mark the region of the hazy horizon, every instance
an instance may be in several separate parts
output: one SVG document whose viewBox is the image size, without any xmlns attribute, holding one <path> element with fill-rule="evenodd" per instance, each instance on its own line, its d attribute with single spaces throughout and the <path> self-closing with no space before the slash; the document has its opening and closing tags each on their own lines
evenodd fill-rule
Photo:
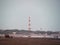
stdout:
<svg viewBox="0 0 60 45">
<path fill-rule="evenodd" d="M 23 29 L 27 30 L 28 28 L 28 17 L 31 16 L 31 29 L 34 30 L 41 30 L 50 31 L 48 30 L 53 31 L 60 31 L 60 0 L 0 0 L 0 29 Z"/>
</svg>

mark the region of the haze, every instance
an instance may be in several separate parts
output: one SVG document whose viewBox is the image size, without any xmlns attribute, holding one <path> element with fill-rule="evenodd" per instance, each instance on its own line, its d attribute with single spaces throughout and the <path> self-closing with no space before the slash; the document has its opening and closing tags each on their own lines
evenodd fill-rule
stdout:
<svg viewBox="0 0 60 45">
<path fill-rule="evenodd" d="M 26 29 L 27 31 L 28 27 L 28 17 L 31 16 L 31 26 L 32 30 L 41 30 L 42 27 L 42 30 L 49 31 L 49 30 L 52 31 L 59 31 L 60 29 L 60 0 L 0 0 L 0 29 Z"/>
</svg>

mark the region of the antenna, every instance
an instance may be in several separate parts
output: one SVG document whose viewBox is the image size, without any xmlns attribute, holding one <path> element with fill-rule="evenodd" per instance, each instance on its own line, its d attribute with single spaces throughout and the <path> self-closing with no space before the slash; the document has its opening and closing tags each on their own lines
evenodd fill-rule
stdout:
<svg viewBox="0 0 60 45">
<path fill-rule="evenodd" d="M 29 15 L 28 22 L 28 29 L 29 33 L 28 37 L 30 37 L 31 26 L 31 22 L 30 17 Z"/>
<path fill-rule="evenodd" d="M 31 17 L 29 15 L 28 24 L 28 30 L 31 31 L 31 20 L 30 19 Z"/>
</svg>

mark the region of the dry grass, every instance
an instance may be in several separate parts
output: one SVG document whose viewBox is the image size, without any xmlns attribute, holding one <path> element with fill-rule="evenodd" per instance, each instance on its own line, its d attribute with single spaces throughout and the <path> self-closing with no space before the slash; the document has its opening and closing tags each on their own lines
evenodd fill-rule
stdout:
<svg viewBox="0 0 60 45">
<path fill-rule="evenodd" d="M 60 39 L 53 39 L 41 38 L 0 38 L 0 45 L 60 45 Z"/>
</svg>

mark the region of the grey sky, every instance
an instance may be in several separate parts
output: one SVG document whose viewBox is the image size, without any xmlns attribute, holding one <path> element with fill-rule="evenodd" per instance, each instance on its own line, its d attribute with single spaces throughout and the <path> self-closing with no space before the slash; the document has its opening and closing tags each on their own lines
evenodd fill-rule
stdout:
<svg viewBox="0 0 60 45">
<path fill-rule="evenodd" d="M 0 29 L 27 29 L 28 27 L 28 17 L 31 16 L 31 26 L 32 30 L 40 30 L 38 29 L 42 28 L 42 30 L 49 30 L 47 29 L 51 30 L 55 31 L 53 30 L 58 31 L 60 30 L 60 0 L 0 0 Z"/>
</svg>

